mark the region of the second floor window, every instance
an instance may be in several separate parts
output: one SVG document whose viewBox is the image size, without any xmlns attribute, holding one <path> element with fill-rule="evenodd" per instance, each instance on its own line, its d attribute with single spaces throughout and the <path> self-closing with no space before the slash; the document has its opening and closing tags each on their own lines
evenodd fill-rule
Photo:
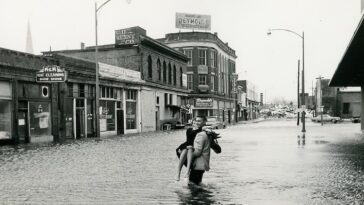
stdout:
<svg viewBox="0 0 364 205">
<path fill-rule="evenodd" d="M 211 84 L 210 82 L 211 86 L 211 91 L 214 91 L 215 78 L 216 77 L 212 75 L 211 78 Z"/>
<path fill-rule="evenodd" d="M 206 56 L 207 50 L 205 49 L 201 49 L 197 51 L 199 51 L 199 65 L 207 65 Z"/>
<path fill-rule="evenodd" d="M 148 57 L 148 78 L 152 78 L 152 59 L 150 55 Z"/>
<path fill-rule="evenodd" d="M 187 77 L 187 88 L 190 90 L 194 89 L 193 88 L 193 74 L 188 74 Z"/>
<path fill-rule="evenodd" d="M 159 58 L 157 61 L 157 66 L 158 76 L 158 80 L 161 81 L 161 74 L 162 76 L 161 68 L 161 64 Z"/>
<path fill-rule="evenodd" d="M 184 49 L 183 51 L 185 55 L 189 58 L 189 60 L 187 64 L 188 66 L 192 66 L 192 49 Z"/>
<path fill-rule="evenodd" d="M 210 61 L 211 67 L 214 67 L 212 68 L 216 67 L 216 63 L 217 65 L 216 60 L 216 51 L 215 50 L 211 50 L 210 55 Z"/>
<path fill-rule="evenodd" d="M 199 75 L 199 85 L 207 85 L 207 75 L 204 74 L 202 75 L 203 74 Z"/>
</svg>

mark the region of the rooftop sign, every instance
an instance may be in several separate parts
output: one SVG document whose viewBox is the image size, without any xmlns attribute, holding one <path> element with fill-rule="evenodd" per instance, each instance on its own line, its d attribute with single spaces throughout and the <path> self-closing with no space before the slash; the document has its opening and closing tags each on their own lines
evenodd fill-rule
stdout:
<svg viewBox="0 0 364 205">
<path fill-rule="evenodd" d="M 184 29 L 188 29 L 207 30 L 211 30 L 211 16 L 209 15 L 190 14 L 184 13 L 176 13 L 176 28 Z"/>
<path fill-rule="evenodd" d="M 123 29 L 117 30 L 115 30 L 115 44 L 118 45 L 127 45 L 138 44 L 140 41 L 140 35 L 146 35 L 146 31 L 143 28 L 139 27 L 132 27 Z"/>
<path fill-rule="evenodd" d="M 43 68 L 39 71 L 36 74 L 36 81 L 39 82 L 65 82 L 67 79 L 67 73 L 64 69 L 57 65 L 46 65 L 48 66 L 43 66 Z"/>
</svg>

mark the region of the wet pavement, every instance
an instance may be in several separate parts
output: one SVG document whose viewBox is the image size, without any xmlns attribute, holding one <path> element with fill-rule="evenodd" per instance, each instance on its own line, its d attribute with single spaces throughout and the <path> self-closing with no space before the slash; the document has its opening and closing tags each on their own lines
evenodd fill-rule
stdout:
<svg viewBox="0 0 364 205">
<path fill-rule="evenodd" d="M 0 204 L 364 204 L 364 137 L 359 134 L 360 124 L 344 123 L 319 125 L 307 121 L 306 128 L 307 132 L 304 141 L 295 121 L 280 120 L 238 125 L 219 131 L 223 137 L 219 141 L 222 147 L 222 154 L 212 153 L 211 170 L 205 173 L 202 187 L 186 185 L 185 181 L 175 182 L 177 160 L 174 149 L 185 140 L 184 130 L 143 134 L 133 136 L 115 137 L 98 140 L 94 139 L 80 140 L 63 144 L 52 144 L 9 146 L 0 146 Z"/>
</svg>

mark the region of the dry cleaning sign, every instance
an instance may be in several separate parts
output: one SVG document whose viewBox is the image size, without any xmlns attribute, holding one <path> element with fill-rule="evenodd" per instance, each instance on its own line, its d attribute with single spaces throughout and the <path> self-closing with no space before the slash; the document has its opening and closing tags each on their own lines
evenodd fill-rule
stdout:
<svg viewBox="0 0 364 205">
<path fill-rule="evenodd" d="M 67 78 L 67 73 L 64 69 L 59 66 L 55 65 L 46 65 L 48 66 L 43 66 L 43 68 L 36 73 L 36 81 L 39 82 L 65 82 Z"/>
</svg>

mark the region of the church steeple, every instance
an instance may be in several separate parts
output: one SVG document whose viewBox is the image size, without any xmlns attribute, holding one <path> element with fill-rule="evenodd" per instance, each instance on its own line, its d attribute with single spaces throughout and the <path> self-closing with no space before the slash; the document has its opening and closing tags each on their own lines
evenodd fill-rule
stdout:
<svg viewBox="0 0 364 205">
<path fill-rule="evenodd" d="M 33 47 L 33 45 L 31 33 L 30 24 L 29 19 L 28 21 L 27 35 L 26 42 L 26 48 L 25 52 L 29 53 L 34 54 Z"/>
</svg>

